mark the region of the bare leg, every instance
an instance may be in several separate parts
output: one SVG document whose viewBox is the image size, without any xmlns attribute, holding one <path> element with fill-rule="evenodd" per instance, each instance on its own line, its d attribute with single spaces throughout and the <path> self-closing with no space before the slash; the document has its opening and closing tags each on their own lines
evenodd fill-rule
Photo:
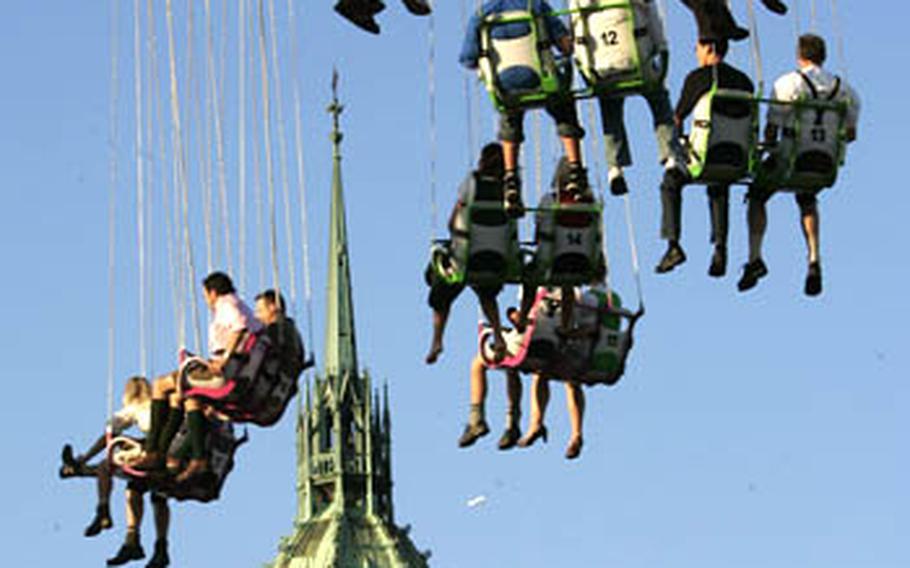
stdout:
<svg viewBox="0 0 910 568">
<path fill-rule="evenodd" d="M 503 149 L 504 165 L 506 171 L 516 171 L 518 167 L 518 157 L 520 149 L 520 144 L 510 141 L 502 140 L 501 142 Z"/>
<path fill-rule="evenodd" d="M 495 296 L 490 296 L 483 294 L 479 296 L 482 310 L 487 320 L 490 324 L 493 330 L 494 346 L 494 350 L 497 360 L 504 358 L 506 354 L 506 346 L 502 335 L 502 331 L 498 305 Z"/>
<path fill-rule="evenodd" d="M 430 350 L 425 359 L 426 364 L 433 364 L 436 362 L 443 351 L 443 341 L 444 333 L 449 313 L 448 309 L 433 312 L 433 336 Z"/>
<path fill-rule="evenodd" d="M 819 214 L 816 206 L 804 207 L 801 213 L 801 225 L 808 250 L 809 263 L 819 262 L 819 244 L 820 222 Z"/>
<path fill-rule="evenodd" d="M 567 158 L 570 163 L 581 163 L 581 156 L 580 143 L 577 138 L 569 137 L 560 137 Z M 508 170 L 508 165 L 506 167 Z"/>
<path fill-rule="evenodd" d="M 523 388 L 521 380 L 518 371 L 510 368 L 507 372 L 507 389 L 508 409 L 507 418 L 508 416 L 507 428 L 514 426 L 517 428 L 520 416 L 520 407 Z"/>
<path fill-rule="evenodd" d="M 144 503 L 142 493 L 128 488 L 125 493 L 126 501 L 126 521 L 128 530 L 138 531 L 141 524 L 144 512 Z"/>
<path fill-rule="evenodd" d="M 517 444 L 522 447 L 527 447 L 533 444 L 538 437 L 543 437 L 546 442 L 546 428 L 544 425 L 544 420 L 547 406 L 549 402 L 550 394 L 549 384 L 547 380 L 539 374 L 535 374 L 532 385 L 531 408 L 531 412 L 526 435 Z"/>
<path fill-rule="evenodd" d="M 585 406 L 585 400 L 584 393 L 580 385 L 571 383 L 566 383 L 566 402 L 572 430 L 572 435 L 566 451 L 566 457 L 569 459 L 575 459 L 580 453 L 583 440 L 583 418 Z"/>
<path fill-rule="evenodd" d="M 487 383 L 486 368 L 481 357 L 477 354 L 472 361 L 471 370 L 470 400 L 472 407 L 476 405 L 482 408 L 484 407 L 487 394 Z"/>
</svg>

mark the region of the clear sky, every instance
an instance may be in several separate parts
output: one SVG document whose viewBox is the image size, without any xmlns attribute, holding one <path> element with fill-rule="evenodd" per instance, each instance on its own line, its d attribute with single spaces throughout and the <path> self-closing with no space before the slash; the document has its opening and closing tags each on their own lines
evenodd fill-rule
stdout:
<svg viewBox="0 0 910 568">
<path fill-rule="evenodd" d="M 431 227 L 427 22 L 410 16 L 394 1 L 381 16 L 382 37 L 368 37 L 334 15 L 329 1 L 298 3 L 303 119 L 311 233 L 317 349 L 321 349 L 330 165 L 328 103 L 331 66 L 341 68 L 346 189 L 360 361 L 376 378 L 389 380 L 393 407 L 396 518 L 439 567 L 910 567 L 908 469 L 908 321 L 906 235 L 910 198 L 905 193 L 907 58 L 906 8 L 904 2 L 839 2 L 851 79 L 865 102 L 858 136 L 837 186 L 821 196 L 825 293 L 818 300 L 803 297 L 804 250 L 791 197 L 774 198 L 766 254 L 771 275 L 747 296 L 734 291 L 738 265 L 745 256 L 744 206 L 734 190 L 729 277 L 708 279 L 707 209 L 702 189 L 687 191 L 683 237 L 690 261 L 670 276 L 656 277 L 652 270 L 664 247 L 657 237 L 659 168 L 644 101 L 630 100 L 626 112 L 637 165 L 628 172 L 642 257 L 647 308 L 626 377 L 617 387 L 589 389 L 584 455 L 572 464 L 561 457 L 569 435 L 561 388 L 555 388 L 549 418 L 550 444 L 504 454 L 495 449 L 504 409 L 502 381 L 492 375 L 488 413 L 494 433 L 468 451 L 455 448 L 468 408 L 467 373 L 475 342 L 476 311 L 468 294 L 456 306 L 443 361 L 429 369 L 421 361 L 430 337 L 422 274 Z M 0 57 L 5 79 L 0 94 L 0 188 L 0 258 L 4 321 L 0 334 L 7 388 L 0 426 L 3 461 L 0 522 L 4 566 L 98 566 L 117 549 L 124 524 L 119 489 L 113 498 L 116 528 L 90 541 L 80 535 L 94 508 L 92 484 L 57 480 L 58 450 L 66 440 L 84 447 L 99 433 L 106 413 L 107 305 L 111 2 L 6 3 Z M 279 537 L 290 532 L 295 504 L 293 426 L 290 415 L 273 430 L 253 429 L 220 503 L 175 506 L 172 546 L 173 565 L 193 568 L 254 566 L 273 557 Z M 115 374 L 119 380 L 139 370 L 131 1 L 120 3 L 117 153 Z M 446 210 L 469 163 L 466 124 L 483 124 L 483 138 L 491 137 L 489 112 L 468 114 L 457 55 L 461 25 L 460 1 L 439 2 L 436 21 L 437 187 L 441 209 Z M 151 233 L 151 371 L 164 372 L 172 365 L 176 344 L 161 203 L 156 201 Z M 759 11 L 765 73 L 770 79 L 793 67 L 794 22 Z M 672 48 L 671 91 L 678 92 L 684 72 L 693 65 L 693 22 L 678 2 L 670 0 L 668 25 Z M 616 284 L 628 301 L 633 298 L 620 204 L 610 200 L 607 215 Z M 234 94 L 237 67 L 234 1 L 225 26 L 216 24 L 218 46 L 226 41 L 225 89 Z M 236 196 L 236 112 L 225 110 L 227 184 Z M 258 288 L 257 253 L 251 224 L 246 295 Z M 206 266 L 201 230 L 195 229 L 198 281 Z M 826 2 L 820 1 L 819 30 L 832 37 Z M 736 45 L 733 60 L 748 68 L 748 45 Z M 204 142 L 192 138 L 188 151 L 194 169 Z M 553 162 L 549 138 L 542 151 L 547 178 Z M 185 34 L 186 12 L 177 13 L 178 36 Z M 285 2 L 279 2 L 279 27 L 286 31 Z M 163 2 L 155 2 L 161 45 Z M 486 504 L 469 509 L 467 500 L 486 495 Z M 147 521 L 143 535 L 148 549 L 154 534 Z M 150 100 L 167 111 L 168 100 L 159 94 Z M 185 110 L 188 124 L 206 114 Z M 799 2 L 805 24 L 811 3 Z M 745 1 L 733 5 L 745 20 Z"/>
</svg>

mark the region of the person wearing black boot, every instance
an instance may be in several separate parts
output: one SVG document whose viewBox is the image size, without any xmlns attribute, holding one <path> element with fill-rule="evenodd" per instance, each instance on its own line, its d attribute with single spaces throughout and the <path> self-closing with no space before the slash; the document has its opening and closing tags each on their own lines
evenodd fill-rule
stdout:
<svg viewBox="0 0 910 568">
<path fill-rule="evenodd" d="M 88 465 L 93 458 L 105 450 L 107 443 L 107 434 L 102 434 L 84 455 L 75 456 L 71 445 L 65 445 L 62 452 L 62 465 L 60 469 L 60 478 L 79 477 L 95 477 L 97 485 L 98 501 L 94 518 L 84 531 L 85 537 L 93 537 L 113 526 L 109 503 L 113 487 L 112 461 L 104 458 L 94 465 Z M 125 384 L 122 401 L 123 407 L 115 413 L 109 426 L 113 437 L 119 436 L 125 431 L 136 426 L 143 434 L 149 430 L 150 396 L 150 387 L 148 381 L 143 377 L 136 376 L 129 379 Z M 126 460 L 127 456 L 115 450 L 114 462 Z"/>
<path fill-rule="evenodd" d="M 740 41 L 749 37 L 749 31 L 739 26 L 732 14 L 726 0 L 681 0 L 683 4 L 691 10 L 696 20 L 699 37 L 713 37 L 726 39 L 732 41 Z M 787 7 L 781 0 L 762 0 L 763 4 L 772 12 L 782 15 L 787 13 Z"/>
<path fill-rule="evenodd" d="M 754 85 L 747 75 L 724 61 L 729 45 L 727 39 L 703 38 L 696 43 L 696 55 L 699 67 L 687 75 L 675 112 L 675 121 L 678 131 L 682 130 L 684 122 L 702 98 L 716 86 L 721 89 L 739 91 L 748 97 L 754 93 Z M 661 184 L 662 220 L 661 235 L 668 243 L 667 251 L 655 269 L 657 273 L 669 272 L 686 260 L 686 254 L 680 244 L 681 226 L 682 191 L 689 181 L 688 174 L 680 175 L 678 171 L 667 171 Z M 713 277 L 721 277 L 726 273 L 730 185 L 726 184 L 708 184 L 707 189 L 711 222 L 711 242 L 715 247 L 708 273 Z"/>
<path fill-rule="evenodd" d="M 760 165 L 758 174 L 748 193 L 749 260 L 744 266 L 738 289 L 742 292 L 752 288 L 769 272 L 762 258 L 762 246 L 767 224 L 766 203 L 779 188 L 795 143 L 796 121 L 801 120 L 792 104 L 773 104 L 769 107 L 765 132 L 766 145 L 772 149 L 768 158 Z M 806 99 L 839 102 L 846 105 L 845 126 L 846 143 L 850 143 L 856 140 L 860 106 L 858 95 L 846 82 L 823 69 L 826 56 L 826 45 L 822 37 L 807 33 L 799 38 L 797 52 L 797 70 L 781 77 L 774 84 L 772 99 L 785 102 L 791 102 Z M 800 221 L 808 251 L 808 264 L 804 290 L 807 296 L 818 296 L 822 291 L 822 278 L 820 254 L 820 223 L 817 200 L 818 190 L 798 192 L 795 196 L 800 212 Z M 841 135 L 824 126 L 819 113 L 817 130 L 811 133 L 814 141 Z"/>
<path fill-rule="evenodd" d="M 177 475 L 176 482 L 182 483 L 208 472 L 208 463 L 204 456 L 206 428 L 202 402 L 193 398 L 182 400 L 176 395 L 178 375 L 174 372 L 158 378 L 153 382 L 150 427 L 143 455 L 132 466 L 138 470 L 155 471 L 165 468 L 165 455 L 183 420 L 187 420 L 192 456 L 186 469 Z M 205 300 L 212 313 L 208 334 L 210 358 L 206 370 L 186 377 L 190 388 L 219 388 L 225 384 L 222 368 L 230 356 L 241 349 L 245 338 L 260 331 L 262 326 L 248 306 L 239 298 L 229 276 L 221 272 L 212 272 L 203 281 L 203 292 Z"/>
</svg>

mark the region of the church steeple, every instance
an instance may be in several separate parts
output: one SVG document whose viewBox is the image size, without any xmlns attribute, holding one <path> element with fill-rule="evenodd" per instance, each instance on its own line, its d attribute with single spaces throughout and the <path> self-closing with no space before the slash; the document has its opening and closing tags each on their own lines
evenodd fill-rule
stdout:
<svg viewBox="0 0 910 568">
<path fill-rule="evenodd" d="M 338 99 L 338 76 L 335 72 L 332 83 L 333 97 L 328 109 L 332 116 L 333 172 L 329 244 L 324 369 L 305 390 L 306 399 L 298 415 L 297 434 L 297 489 L 298 505 L 294 534 L 281 540 L 278 557 L 270 564 L 276 568 L 340 568 L 368 566 L 378 568 L 425 568 L 428 555 L 417 550 L 405 531 L 394 525 L 392 496 L 390 414 L 387 388 L 380 405 L 379 392 L 372 389 L 369 375 L 358 369 L 344 200 L 341 176 L 341 143 L 340 118 L 343 108 Z"/>
<path fill-rule="evenodd" d="M 342 377 L 357 373 L 357 360 L 354 327 L 352 292 L 348 247 L 346 216 L 341 170 L 341 144 L 343 137 L 340 127 L 340 117 L 344 109 L 338 98 L 338 74 L 335 70 L 332 81 L 333 99 L 327 110 L 332 115 L 333 125 L 331 136 L 333 147 L 333 164 L 329 251 L 328 256 L 329 266 L 327 288 L 327 316 L 325 332 L 325 374 L 333 376 Z"/>
</svg>

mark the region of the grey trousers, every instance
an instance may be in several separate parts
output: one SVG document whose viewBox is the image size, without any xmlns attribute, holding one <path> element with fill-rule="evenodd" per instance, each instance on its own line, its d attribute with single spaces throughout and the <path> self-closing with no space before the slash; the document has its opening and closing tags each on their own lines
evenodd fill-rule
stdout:
<svg viewBox="0 0 910 568">
<path fill-rule="evenodd" d="M 729 205 L 730 185 L 710 185 L 706 187 L 711 228 L 711 243 L 717 246 L 726 246 L 729 232 Z M 661 226 L 661 237 L 665 240 L 679 241 L 681 234 L 682 186 L 668 183 L 662 183 L 661 188 L 662 219 Z"/>
<path fill-rule="evenodd" d="M 626 167 L 632 164 L 630 147 L 624 123 L 624 97 L 600 97 L 599 103 L 603 128 L 606 160 L 609 167 L 617 166 Z M 681 163 L 685 163 L 682 150 L 675 136 L 675 130 L 673 122 L 673 112 L 668 90 L 664 87 L 643 95 L 651 111 L 659 153 L 659 159 L 662 164 L 672 155 Z"/>
</svg>

